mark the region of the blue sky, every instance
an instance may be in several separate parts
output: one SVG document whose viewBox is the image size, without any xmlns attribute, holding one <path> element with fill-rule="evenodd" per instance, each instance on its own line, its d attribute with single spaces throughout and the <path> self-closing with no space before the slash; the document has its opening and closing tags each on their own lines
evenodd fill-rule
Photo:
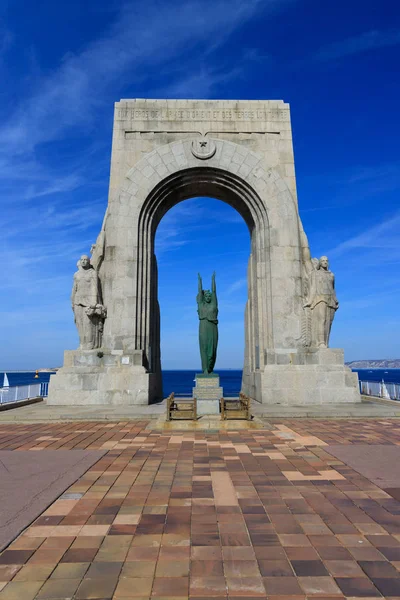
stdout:
<svg viewBox="0 0 400 600">
<path fill-rule="evenodd" d="M 290 102 L 300 211 L 313 256 L 327 254 L 336 277 L 340 307 L 333 327 L 331 346 L 345 348 L 346 359 L 399 357 L 400 167 L 400 76 L 400 6 L 397 0 L 245 0 L 171 0 L 139 2 L 65 0 L 32 2 L 0 0 L 0 158 L 1 220 L 0 369 L 35 368 L 62 364 L 62 350 L 78 346 L 69 299 L 77 258 L 89 249 L 99 230 L 107 201 L 114 101 L 127 97 L 175 98 L 280 99 Z M 220 342 L 217 368 L 242 366 L 243 353 L 243 326 L 249 234 L 237 212 L 215 199 L 192 199 L 177 206 L 164 217 L 157 232 L 162 328 L 163 368 L 198 368 L 196 297 L 197 271 L 209 286 L 212 271 L 216 269 L 220 309 Z"/>
</svg>

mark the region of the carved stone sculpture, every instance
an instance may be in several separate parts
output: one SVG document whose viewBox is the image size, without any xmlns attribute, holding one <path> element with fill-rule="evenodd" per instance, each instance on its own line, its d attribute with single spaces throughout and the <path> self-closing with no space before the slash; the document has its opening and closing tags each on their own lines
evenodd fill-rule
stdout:
<svg viewBox="0 0 400 600">
<path fill-rule="evenodd" d="M 201 360 L 203 373 L 208 374 L 213 372 L 214 366 L 216 361 L 218 338 L 218 307 L 216 289 L 215 272 L 212 277 L 212 290 L 202 290 L 202 280 L 200 274 L 198 274 L 198 291 L 197 300 L 199 320 L 199 341 Z"/>
<path fill-rule="evenodd" d="M 90 350 L 101 347 L 104 320 L 106 317 L 106 310 L 102 303 L 102 299 L 100 283 L 97 272 L 90 263 L 90 259 L 87 255 L 83 255 L 78 262 L 78 271 L 74 274 L 74 278 L 71 299 L 74 316 L 80 340 L 79 350 Z"/>
<path fill-rule="evenodd" d="M 331 328 L 335 313 L 339 305 L 336 295 L 335 288 L 334 275 L 329 269 L 328 257 L 323 256 L 319 259 L 311 259 L 311 263 L 308 274 L 305 303 L 304 307 L 310 309 L 311 313 L 311 345 L 324 348 L 328 347 Z"/>
</svg>

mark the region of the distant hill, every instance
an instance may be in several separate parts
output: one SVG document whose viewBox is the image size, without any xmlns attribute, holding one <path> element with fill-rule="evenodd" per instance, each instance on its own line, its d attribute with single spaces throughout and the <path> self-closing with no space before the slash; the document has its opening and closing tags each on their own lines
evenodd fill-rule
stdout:
<svg viewBox="0 0 400 600">
<path fill-rule="evenodd" d="M 376 360 L 360 360 L 356 361 L 346 362 L 346 365 L 351 368 L 368 369 L 375 368 L 380 369 L 384 369 L 391 368 L 400 369 L 400 359 L 378 359 Z"/>
</svg>

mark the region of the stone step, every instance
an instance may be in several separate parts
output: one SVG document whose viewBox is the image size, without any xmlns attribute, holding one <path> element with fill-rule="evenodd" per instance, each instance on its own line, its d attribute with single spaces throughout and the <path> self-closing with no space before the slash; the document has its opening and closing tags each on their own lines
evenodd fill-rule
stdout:
<svg viewBox="0 0 400 600">
<path fill-rule="evenodd" d="M 13 422 L 20 422 L 75 421 L 109 421 L 116 422 L 121 421 L 140 420 L 153 421 L 166 415 L 166 405 L 164 400 L 162 403 L 148 406 L 72 406 L 47 406 L 45 402 L 17 408 L 0 413 L 0 423 Z M 324 419 L 347 418 L 400 418 L 400 402 L 389 402 L 385 403 L 368 401 L 355 404 L 340 404 L 303 406 L 263 405 L 253 401 L 251 405 L 251 412 L 256 418 L 267 419 L 294 418 L 319 418 Z"/>
<path fill-rule="evenodd" d="M 341 404 L 319 405 L 306 406 L 306 405 L 291 406 L 273 405 L 263 405 L 253 402 L 251 406 L 251 412 L 258 417 L 263 418 L 322 418 L 324 419 L 349 418 L 400 417 L 400 405 L 396 407 L 370 402 L 353 404 L 345 403 Z"/>
</svg>

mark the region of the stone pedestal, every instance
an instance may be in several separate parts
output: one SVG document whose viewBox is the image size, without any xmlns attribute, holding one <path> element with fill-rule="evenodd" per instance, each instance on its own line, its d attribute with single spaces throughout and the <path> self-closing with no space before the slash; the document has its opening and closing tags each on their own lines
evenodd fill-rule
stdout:
<svg viewBox="0 0 400 600">
<path fill-rule="evenodd" d="M 49 391 L 47 405 L 148 405 L 150 398 L 162 399 L 162 389 L 161 374 L 149 373 L 143 365 L 143 353 L 139 351 L 127 353 L 117 350 L 111 352 L 99 349 L 85 351 L 81 350 L 65 351 L 64 356 L 64 367 L 58 370 L 57 374 L 50 377 Z"/>
<path fill-rule="evenodd" d="M 331 349 L 312 348 L 290 353 L 286 351 L 270 351 L 266 353 L 267 363 L 263 370 L 251 377 L 243 376 L 243 391 L 251 397 L 260 401 L 264 404 L 297 405 L 321 405 L 355 403 L 361 402 L 358 383 L 358 375 L 344 365 L 344 351 L 340 349 Z"/>
<path fill-rule="evenodd" d="M 195 374 L 196 387 L 193 388 L 193 395 L 197 400 L 197 416 L 219 414 L 220 410 L 220 400 L 223 396 L 223 389 L 219 384 L 219 376 L 213 373 L 209 375 L 199 374 Z"/>
</svg>

